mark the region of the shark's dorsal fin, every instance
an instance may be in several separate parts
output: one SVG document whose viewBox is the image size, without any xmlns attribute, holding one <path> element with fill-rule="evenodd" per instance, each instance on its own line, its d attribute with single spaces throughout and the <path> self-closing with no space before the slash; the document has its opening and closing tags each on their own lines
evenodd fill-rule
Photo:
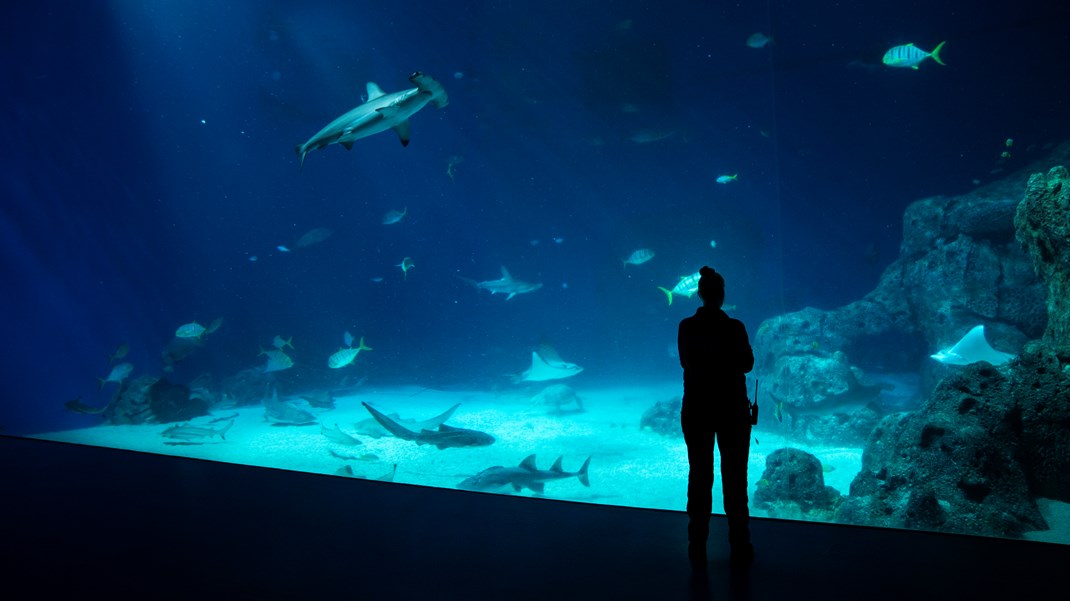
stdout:
<svg viewBox="0 0 1070 601">
<path fill-rule="evenodd" d="M 505 266 L 501 266 L 501 269 L 502 279 L 511 281 L 513 279 L 511 275 L 508 271 Z"/>
<path fill-rule="evenodd" d="M 368 101 L 370 101 L 382 96 L 386 93 L 375 83 L 369 81 L 366 86 Z"/>
<path fill-rule="evenodd" d="M 521 463 L 519 467 L 526 470 L 533 471 L 537 471 L 536 462 L 536 454 L 531 454 L 524 459 Z"/>
<path fill-rule="evenodd" d="M 563 468 L 562 464 L 563 460 L 563 455 L 555 461 L 553 465 L 550 469 L 550 471 L 558 473 L 563 473 Z"/>
</svg>

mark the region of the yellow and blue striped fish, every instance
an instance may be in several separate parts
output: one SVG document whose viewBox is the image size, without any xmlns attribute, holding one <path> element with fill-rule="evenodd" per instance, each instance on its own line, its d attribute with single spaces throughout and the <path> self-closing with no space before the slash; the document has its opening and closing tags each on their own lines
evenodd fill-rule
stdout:
<svg viewBox="0 0 1070 601">
<path fill-rule="evenodd" d="M 942 42 L 931 52 L 927 52 L 911 44 L 896 46 L 886 52 L 883 58 L 883 63 L 889 67 L 918 69 L 918 65 L 926 59 L 931 57 L 936 62 L 941 65 L 946 65 L 940 58 L 939 54 L 941 50 L 946 42 Z"/>
</svg>

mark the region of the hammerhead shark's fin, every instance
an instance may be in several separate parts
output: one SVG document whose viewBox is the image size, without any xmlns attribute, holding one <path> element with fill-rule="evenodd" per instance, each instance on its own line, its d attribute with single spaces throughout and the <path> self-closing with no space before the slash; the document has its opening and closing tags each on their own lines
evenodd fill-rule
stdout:
<svg viewBox="0 0 1070 601">
<path fill-rule="evenodd" d="M 393 127 L 394 131 L 398 134 L 400 141 L 403 146 L 407 146 L 410 140 L 410 128 L 409 121 L 406 120 Z"/>
<path fill-rule="evenodd" d="M 353 142 L 341 142 L 343 143 L 339 143 L 348 151 L 351 150 L 352 146 L 353 146 Z"/>
<path fill-rule="evenodd" d="M 369 81 L 366 86 L 367 96 L 368 101 L 374 100 L 374 99 L 384 95 L 383 90 L 375 83 Z"/>
</svg>

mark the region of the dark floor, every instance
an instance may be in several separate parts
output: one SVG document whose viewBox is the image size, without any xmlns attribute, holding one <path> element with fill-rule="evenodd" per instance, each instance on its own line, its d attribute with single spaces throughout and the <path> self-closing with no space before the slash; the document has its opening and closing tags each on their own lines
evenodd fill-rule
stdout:
<svg viewBox="0 0 1070 601">
<path fill-rule="evenodd" d="M 727 564 L 724 520 L 715 515 L 707 570 L 695 575 L 686 560 L 685 519 L 682 513 L 589 505 L 365 481 L 0 436 L 0 473 L 3 524 L 2 543 L 5 598 L 81 598 L 105 595 L 112 598 L 469 599 L 679 599 L 691 597 L 774 599 L 930 599 L 1062 597 L 1070 556 L 1069 546 L 772 520 L 755 520 L 751 526 L 758 557 L 749 572 L 735 574 Z"/>
</svg>

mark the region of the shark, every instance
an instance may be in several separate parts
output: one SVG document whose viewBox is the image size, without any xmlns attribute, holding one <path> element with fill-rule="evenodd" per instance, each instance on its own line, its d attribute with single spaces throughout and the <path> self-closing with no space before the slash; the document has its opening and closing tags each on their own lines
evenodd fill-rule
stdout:
<svg viewBox="0 0 1070 601">
<path fill-rule="evenodd" d="M 452 416 L 461 403 L 457 403 L 443 413 L 423 421 L 401 418 L 397 413 L 387 414 L 391 419 L 406 429 L 417 432 L 424 430 L 435 430 Z M 355 423 L 355 428 L 358 433 L 377 438 L 388 435 L 388 431 L 383 428 L 375 418 L 369 418 Z"/>
<path fill-rule="evenodd" d="M 495 442 L 495 438 L 487 433 L 474 430 L 452 427 L 441 423 L 437 430 L 423 429 L 419 431 L 410 430 L 399 424 L 388 416 L 371 407 L 367 402 L 361 403 L 385 429 L 395 436 L 404 440 L 413 441 L 419 445 L 430 444 L 440 449 L 460 447 L 483 446 L 489 446 Z"/>
<path fill-rule="evenodd" d="M 403 146 L 407 146 L 410 138 L 409 118 L 429 103 L 440 109 L 448 105 L 448 96 L 443 87 L 435 80 L 421 72 L 415 72 L 408 79 L 417 87 L 387 94 L 374 82 L 366 83 L 367 101 L 333 120 L 306 142 L 295 147 L 302 168 L 306 156 L 309 152 L 335 144 L 340 144 L 349 151 L 355 141 L 391 129 L 396 132 Z"/>
<path fill-rule="evenodd" d="M 277 389 L 273 389 L 271 399 L 265 397 L 262 402 L 265 409 L 265 419 L 281 426 L 288 425 L 309 425 L 317 423 L 316 417 L 309 412 L 298 408 L 286 402 L 279 400 Z"/>
<path fill-rule="evenodd" d="M 493 466 L 461 482 L 458 487 L 465 490 L 482 491 L 491 491 L 510 486 L 517 492 L 527 488 L 538 494 L 543 493 L 546 481 L 576 477 L 586 487 L 590 486 L 588 472 L 591 457 L 587 458 L 578 472 L 565 472 L 562 467 L 563 457 L 559 457 L 549 470 L 539 470 L 536 466 L 536 455 L 532 454 L 525 458 L 518 467 Z"/>
<path fill-rule="evenodd" d="M 582 372 L 583 368 L 573 363 L 565 362 L 549 344 L 541 344 L 538 349 L 532 352 L 532 366 L 521 374 L 513 378 L 513 383 L 554 380 L 574 376 Z"/>
<path fill-rule="evenodd" d="M 985 360 L 995 366 L 1001 365 L 1013 359 L 1016 355 L 996 350 L 990 346 L 984 335 L 984 325 L 979 325 L 974 327 L 958 342 L 953 346 L 933 354 L 931 358 L 948 365 L 966 365 Z"/>
<path fill-rule="evenodd" d="M 216 429 L 210 426 L 196 425 L 185 423 L 171 426 L 161 432 L 161 436 L 168 438 L 185 441 L 197 440 L 217 436 L 224 440 L 226 433 L 234 423 L 233 418 Z"/>
<path fill-rule="evenodd" d="M 495 280 L 489 280 L 480 282 L 462 277 L 461 279 L 479 289 L 488 290 L 492 295 L 498 293 L 507 294 L 506 300 L 510 300 L 517 295 L 532 292 L 542 288 L 543 283 L 530 283 L 514 279 L 506 268 L 502 265 L 501 270 L 502 278 Z"/>
</svg>

